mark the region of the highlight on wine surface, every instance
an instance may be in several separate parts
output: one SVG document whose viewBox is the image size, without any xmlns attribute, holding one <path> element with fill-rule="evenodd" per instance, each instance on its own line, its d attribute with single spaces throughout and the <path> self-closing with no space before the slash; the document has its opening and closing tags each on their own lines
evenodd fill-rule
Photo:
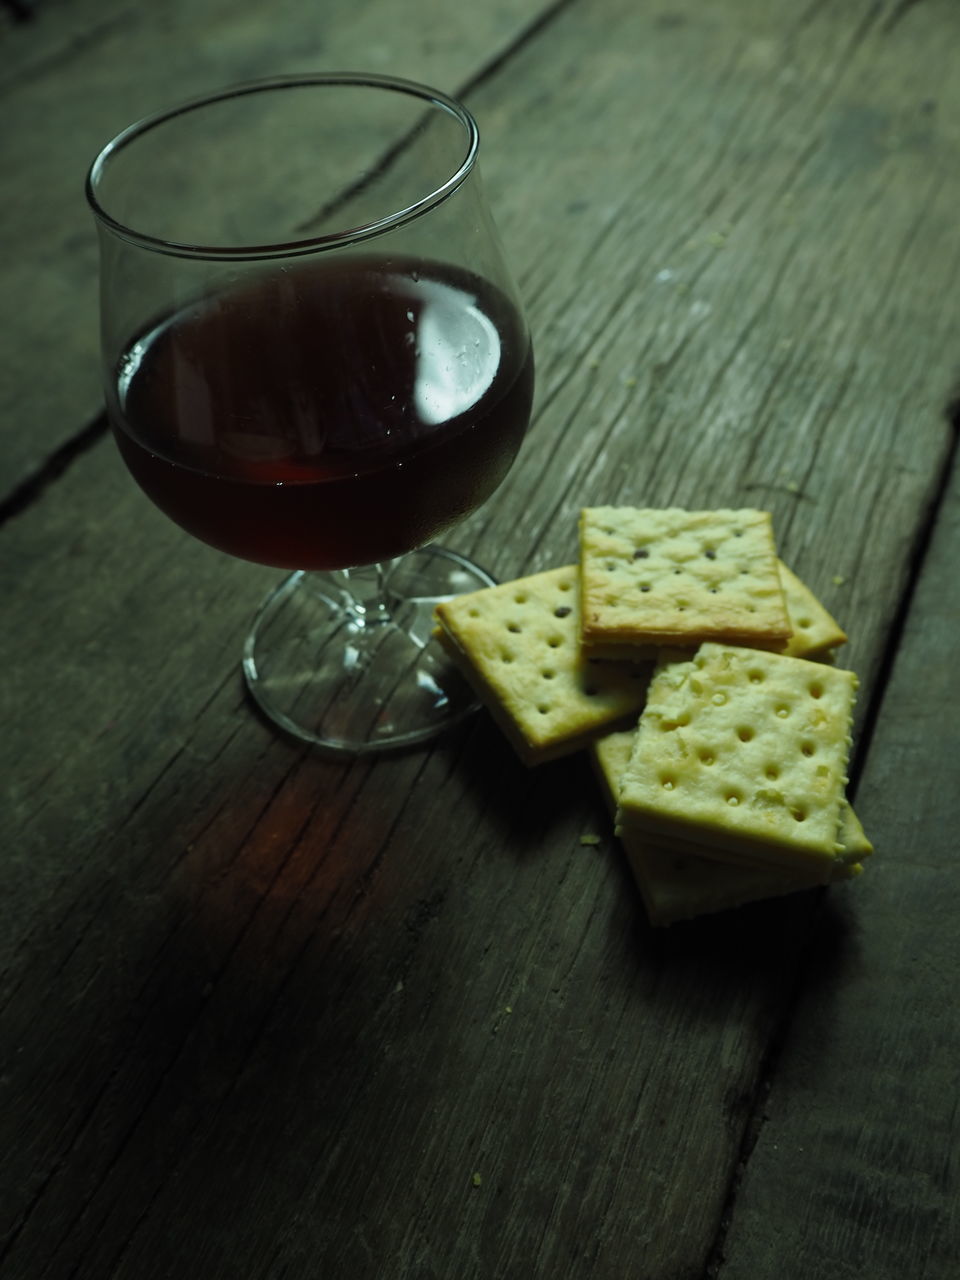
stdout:
<svg viewBox="0 0 960 1280">
<path fill-rule="evenodd" d="M 530 335 L 479 183 L 477 123 L 463 105 L 427 87 L 382 77 L 347 74 L 281 78 L 228 89 L 133 125 L 104 148 L 91 167 L 86 190 L 100 230 L 102 367 L 107 408 L 121 457 L 148 498 L 188 533 L 233 556 L 293 571 L 262 604 L 244 648 L 243 671 L 254 700 L 284 730 L 332 750 L 359 752 L 424 741 L 471 710 L 476 701 L 431 636 L 435 601 L 491 583 L 486 571 L 434 542 L 487 500 L 510 470 L 529 423 L 534 386 Z"/>
</svg>

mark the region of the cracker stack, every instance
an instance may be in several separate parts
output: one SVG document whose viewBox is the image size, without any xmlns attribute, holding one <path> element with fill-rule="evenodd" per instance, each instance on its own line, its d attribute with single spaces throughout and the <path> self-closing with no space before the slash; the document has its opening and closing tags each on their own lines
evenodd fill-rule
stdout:
<svg viewBox="0 0 960 1280">
<path fill-rule="evenodd" d="M 813 659 L 829 655 L 847 636 L 804 584 L 777 557 L 769 514 L 750 510 L 695 512 L 603 507 L 582 511 L 580 563 L 450 600 L 437 608 L 438 634 L 526 764 L 534 765 L 588 746 L 651 921 L 660 924 L 857 875 L 871 847 L 844 795 L 856 677 Z"/>
<path fill-rule="evenodd" d="M 652 925 L 660 926 L 811 888 L 811 877 L 798 870 L 771 865 L 739 865 L 665 847 L 633 830 L 622 830 L 620 840 Z M 634 729 L 607 734 L 593 743 L 590 750 L 612 817 L 617 812 L 621 781 L 630 764 L 635 741 Z M 862 860 L 872 849 L 851 806 L 844 800 L 841 811 L 840 840 L 848 852 L 857 858 L 837 878 L 850 878 L 862 871 Z"/>
<path fill-rule="evenodd" d="M 630 762 L 620 782 L 618 828 L 667 848 L 746 866 L 779 866 L 824 883 L 843 874 L 854 858 L 841 842 L 840 830 L 850 726 L 856 681 L 852 673 L 795 658 L 707 642 L 688 660 L 665 655 L 654 677 L 637 732 Z"/>
</svg>

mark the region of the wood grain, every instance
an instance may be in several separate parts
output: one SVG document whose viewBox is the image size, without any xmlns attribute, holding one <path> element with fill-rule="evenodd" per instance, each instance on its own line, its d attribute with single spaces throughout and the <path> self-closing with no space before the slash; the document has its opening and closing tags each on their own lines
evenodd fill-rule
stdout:
<svg viewBox="0 0 960 1280">
<path fill-rule="evenodd" d="M 527 504 L 515 539 L 541 568 L 573 554 L 576 509 L 599 501 L 710 506 L 749 503 L 772 510 L 783 555 L 855 633 L 846 660 L 865 676 L 904 580 L 895 567 L 909 564 L 919 511 L 928 507 L 953 437 L 945 413 L 958 367 L 946 316 L 954 304 L 941 282 L 955 271 L 957 244 L 943 181 L 955 154 L 958 105 L 936 46 L 947 15 L 941 7 L 922 28 L 903 21 L 888 35 L 878 5 L 812 6 L 806 23 L 759 2 L 712 14 L 691 5 L 662 26 L 646 12 L 607 14 L 619 34 L 615 50 L 601 40 L 593 7 L 572 12 L 563 29 L 578 30 L 556 72 L 564 93 L 544 94 L 532 70 L 533 47 L 516 62 L 520 113 L 532 126 L 513 133 L 506 159 L 531 177 L 519 208 L 496 168 L 491 186 L 510 247 L 516 226 L 525 238 L 515 248 L 540 343 L 540 414 L 527 459 L 551 505 Z M 479 517 L 491 532 L 529 472 L 522 468 Z M 477 105 L 490 128 L 506 113 L 481 98 Z M 551 148 L 553 132 L 577 145 Z"/>
<path fill-rule="evenodd" d="M 802 1131 L 793 1104 L 818 1000 L 844 1002 L 887 965 L 904 973 L 910 952 L 883 945 L 885 874 L 824 896 L 807 894 L 656 934 L 647 927 L 583 760 L 524 771 L 482 717 L 430 750 L 369 762 L 330 762 L 275 737 L 244 703 L 237 666 L 239 635 L 272 573 L 230 561 L 183 536 L 137 495 L 106 440 L 85 447 L 3 531 L 2 716 L 4 874 L 0 964 L 4 1105 L 0 1118 L 0 1280 L 182 1276 L 700 1277 L 717 1252 L 729 1206 L 743 1207 L 723 1245 L 728 1267 L 769 1256 L 783 1228 L 764 1229 L 761 1175 L 786 1176 L 761 1136 L 755 1184 L 737 1173 L 764 1098 L 783 1070 L 783 1132 Z M 565 5 L 485 75 L 468 97 L 482 122 L 484 176 L 531 314 L 540 368 L 536 424 L 515 472 L 455 541 L 504 576 L 567 560 L 583 502 L 750 503 L 772 509 L 783 554 L 850 628 L 864 715 L 872 703 L 953 443 L 945 411 L 955 375 L 957 151 L 958 92 L 949 57 L 959 20 L 949 5 L 732 3 L 586 1 Z M 34 144 L 90 96 L 84 130 L 160 84 L 134 75 L 136 49 L 179 50 L 145 18 L 69 54 L 61 98 L 43 78 L 8 89 L 31 113 Z M 32 386 L 47 349 L 18 347 L 8 406 L 37 433 L 4 456 L 21 475 L 95 412 L 88 334 L 63 355 L 61 385 Z M 213 39 L 182 49 L 183 83 L 250 66 L 300 65 L 319 29 L 285 14 L 264 45 L 263 22 L 211 6 Z M 429 10 L 406 33 L 376 7 L 330 12 L 327 51 L 360 50 L 378 25 L 448 86 L 472 77 L 505 44 L 460 42 L 456 62 L 428 62 Z M 880 867 L 927 810 L 905 812 L 877 792 L 912 712 L 884 704 L 863 786 L 880 828 Z M 66 243 L 64 211 L 52 234 L 37 318 L 88 314 L 93 256 Z M 814 1151 L 833 1155 L 848 1047 L 838 1054 L 820 1112 L 836 1126 Z M 860 1136 L 836 1212 L 870 1214 L 850 1192 L 874 1148 Z M 894 1150 L 896 1114 L 880 1100 L 873 1124 L 883 1150 Z M 870 931 L 869 967 L 860 973 L 849 950 L 858 928 Z M 945 1223 L 947 1175 L 924 1201 Z M 843 1259 L 884 1233 L 844 1236 Z M 942 1123 L 929 1073 L 924 1114 Z M 874 1036 L 896 1011 L 879 1004 Z"/>
</svg>

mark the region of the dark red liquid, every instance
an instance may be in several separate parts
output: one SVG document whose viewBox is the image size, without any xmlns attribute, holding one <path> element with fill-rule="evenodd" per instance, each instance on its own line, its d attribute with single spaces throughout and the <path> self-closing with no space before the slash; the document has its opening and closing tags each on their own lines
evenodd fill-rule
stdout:
<svg viewBox="0 0 960 1280">
<path fill-rule="evenodd" d="M 519 448 L 529 420 L 533 380 L 532 355 L 524 324 L 505 296 L 469 273 L 425 261 L 357 258 L 298 267 L 244 282 L 161 321 L 131 345 L 120 360 L 109 401 L 117 441 L 130 472 L 155 504 L 193 535 L 238 557 L 287 568 L 347 567 L 387 559 L 427 543 L 485 501 L 504 478 Z"/>
</svg>

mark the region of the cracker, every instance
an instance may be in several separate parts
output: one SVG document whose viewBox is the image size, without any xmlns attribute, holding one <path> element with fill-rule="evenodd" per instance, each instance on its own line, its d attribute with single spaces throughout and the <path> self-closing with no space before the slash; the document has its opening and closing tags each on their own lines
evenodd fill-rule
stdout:
<svg viewBox="0 0 960 1280">
<path fill-rule="evenodd" d="M 676 852 L 636 834 L 626 834 L 621 843 L 652 925 L 660 926 L 807 889 L 820 882 L 803 873 L 776 866 L 734 866 L 701 856 L 696 852 Z M 609 733 L 591 744 L 590 752 L 610 810 L 616 812 L 621 780 L 630 760 L 636 735 L 633 729 Z M 873 851 L 852 808 L 844 802 L 841 812 L 840 839 L 846 849 L 861 859 Z M 842 878 L 849 878 L 863 871 L 859 861 L 843 868 Z"/>
<path fill-rule="evenodd" d="M 692 856 L 709 858 L 726 868 L 745 870 L 763 869 L 768 866 L 777 866 L 781 873 L 795 875 L 806 883 L 824 885 L 847 879 L 853 874 L 859 874 L 862 868 L 858 863 L 855 867 L 851 860 L 810 863 L 809 867 L 785 867 L 759 859 L 755 853 L 748 856 L 731 850 L 724 850 L 721 857 L 708 846 L 689 839 L 678 838 L 672 835 L 658 834 L 656 838 L 657 846 L 666 852 L 686 857 Z M 848 856 L 851 848 L 844 837 L 844 824 L 851 809 L 846 801 L 841 801 L 838 819 L 838 843 L 843 846 L 844 855 Z M 872 851 L 872 847 L 855 850 L 856 858 L 866 857 Z"/>
<path fill-rule="evenodd" d="M 826 878 L 833 870 L 857 860 L 838 838 L 857 678 L 852 673 L 802 659 L 706 642 L 693 658 L 666 654 L 656 670 L 620 795 L 618 825 L 623 832 L 695 847 L 705 856 L 799 869 Z"/>
<path fill-rule="evenodd" d="M 576 566 L 567 566 L 454 598 L 437 606 L 438 635 L 524 761 L 532 765 L 570 753 L 615 724 L 635 717 L 644 704 L 650 669 L 631 663 L 598 663 L 580 653 Z"/>
<path fill-rule="evenodd" d="M 808 587 L 780 560 L 779 565 L 780 578 L 793 633 L 784 651 L 789 656 L 813 658 L 823 656 L 845 643 L 848 637 L 841 627 Z"/>
<path fill-rule="evenodd" d="M 847 635 L 813 593 L 782 561 L 778 560 L 778 570 L 792 635 L 783 652 L 790 656 L 814 658 L 826 656 L 847 641 Z M 655 661 L 660 649 L 653 645 L 606 645 L 589 647 L 591 656 L 624 661 Z M 700 642 L 698 638 L 690 647 L 695 649 Z"/>
<path fill-rule="evenodd" d="M 769 649 L 783 649 L 792 632 L 783 594 L 769 513 L 749 509 L 690 512 L 678 508 L 654 509 L 599 507 L 583 509 L 580 520 L 580 587 L 582 618 L 581 641 L 595 656 L 623 644 L 694 647 L 704 639 Z"/>
</svg>

